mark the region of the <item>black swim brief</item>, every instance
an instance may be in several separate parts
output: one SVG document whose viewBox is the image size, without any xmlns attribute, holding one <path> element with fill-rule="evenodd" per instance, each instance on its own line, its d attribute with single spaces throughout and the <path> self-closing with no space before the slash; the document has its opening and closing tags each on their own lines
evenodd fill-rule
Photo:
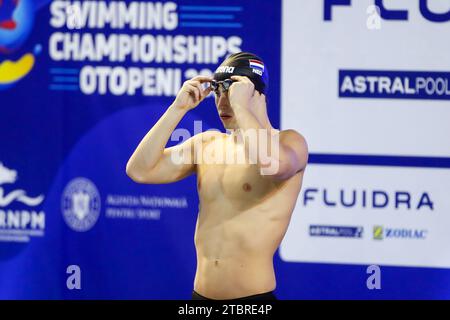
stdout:
<svg viewBox="0 0 450 320">
<path fill-rule="evenodd" d="M 269 292 L 253 295 L 243 297 L 234 299 L 229 299 L 230 301 L 255 300 L 277 300 L 277 299 L 273 291 L 269 291 Z M 215 300 L 203 296 L 198 293 L 194 290 L 193 289 L 192 296 L 192 300 Z"/>
</svg>

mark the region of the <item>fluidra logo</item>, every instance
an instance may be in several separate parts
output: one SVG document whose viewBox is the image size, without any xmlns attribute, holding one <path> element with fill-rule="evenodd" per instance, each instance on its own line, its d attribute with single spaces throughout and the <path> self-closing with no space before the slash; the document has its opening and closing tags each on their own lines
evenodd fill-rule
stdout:
<svg viewBox="0 0 450 320">
<path fill-rule="evenodd" d="M 45 228 L 45 212 L 40 210 L 31 210 L 31 207 L 37 207 L 45 200 L 43 195 L 32 197 L 28 196 L 26 191 L 21 189 L 17 189 L 7 192 L 3 187 L 4 184 L 14 184 L 18 178 L 17 171 L 7 168 L 0 161 L 0 241 L 7 242 L 30 242 L 30 237 L 37 236 L 43 236 Z M 12 209 L 11 204 L 19 208 L 17 209 Z"/>
<path fill-rule="evenodd" d="M 70 181 L 64 190 L 62 196 L 62 213 L 67 224 L 73 231 L 83 232 L 92 228 L 97 221 L 100 213 L 101 205 L 101 199 L 98 191 L 94 183 L 87 179 L 79 177 Z"/>
</svg>

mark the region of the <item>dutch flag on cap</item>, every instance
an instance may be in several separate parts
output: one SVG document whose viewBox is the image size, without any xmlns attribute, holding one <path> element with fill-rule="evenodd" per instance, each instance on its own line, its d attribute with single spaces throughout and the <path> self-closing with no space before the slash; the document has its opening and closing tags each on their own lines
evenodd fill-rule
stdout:
<svg viewBox="0 0 450 320">
<path fill-rule="evenodd" d="M 257 69 L 263 72 L 264 72 L 264 65 L 261 61 L 257 60 L 254 60 L 250 59 L 249 62 L 249 66 L 252 68 Z"/>
</svg>

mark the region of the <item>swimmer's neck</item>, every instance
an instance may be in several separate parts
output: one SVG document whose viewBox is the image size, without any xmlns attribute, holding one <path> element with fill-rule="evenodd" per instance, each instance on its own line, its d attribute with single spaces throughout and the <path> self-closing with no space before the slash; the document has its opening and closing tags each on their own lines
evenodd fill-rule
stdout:
<svg viewBox="0 0 450 320">
<path fill-rule="evenodd" d="M 258 122 L 260 126 L 257 128 L 253 128 L 256 130 L 264 129 L 269 131 L 274 130 L 276 130 L 272 125 L 268 116 L 267 113 L 266 105 L 260 107 L 259 110 L 250 110 Z M 234 136 L 238 136 L 242 137 L 242 134 L 245 133 L 246 129 L 236 128 L 232 128 L 234 129 L 227 129 L 227 134 L 229 134 L 233 137 Z"/>
<path fill-rule="evenodd" d="M 233 128 L 228 129 L 227 127 L 226 132 L 226 134 L 231 138 L 242 139 L 243 135 L 249 130 L 251 130 L 252 129 Z M 269 119 L 267 117 L 261 121 L 257 119 L 260 124 L 260 127 L 256 128 L 251 128 L 255 130 L 266 130 L 270 132 L 273 130 L 278 131 L 278 130 L 274 128 L 271 124 Z"/>
</svg>

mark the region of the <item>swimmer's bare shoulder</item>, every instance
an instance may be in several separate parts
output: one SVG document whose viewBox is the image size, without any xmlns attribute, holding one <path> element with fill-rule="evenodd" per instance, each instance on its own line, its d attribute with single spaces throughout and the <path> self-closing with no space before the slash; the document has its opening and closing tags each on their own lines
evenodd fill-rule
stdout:
<svg viewBox="0 0 450 320">
<path fill-rule="evenodd" d="M 290 147 L 296 154 L 300 159 L 307 160 L 308 158 L 308 145 L 306 139 L 302 134 L 297 131 L 293 129 L 288 129 L 280 131 L 280 142 L 286 146 Z"/>
<path fill-rule="evenodd" d="M 285 180 L 302 171 L 306 168 L 309 156 L 307 141 L 303 135 L 294 129 L 287 129 L 279 132 L 280 158 L 279 170 L 273 177 L 279 180 Z"/>
<path fill-rule="evenodd" d="M 150 170 L 141 170 L 140 175 L 134 179 L 137 182 L 145 184 L 163 184 L 176 182 L 196 173 L 197 169 L 196 160 L 196 150 L 200 144 L 204 145 L 216 139 L 221 138 L 225 135 L 219 131 L 209 130 L 197 134 L 182 142 L 175 146 L 165 148 L 158 162 Z"/>
</svg>

